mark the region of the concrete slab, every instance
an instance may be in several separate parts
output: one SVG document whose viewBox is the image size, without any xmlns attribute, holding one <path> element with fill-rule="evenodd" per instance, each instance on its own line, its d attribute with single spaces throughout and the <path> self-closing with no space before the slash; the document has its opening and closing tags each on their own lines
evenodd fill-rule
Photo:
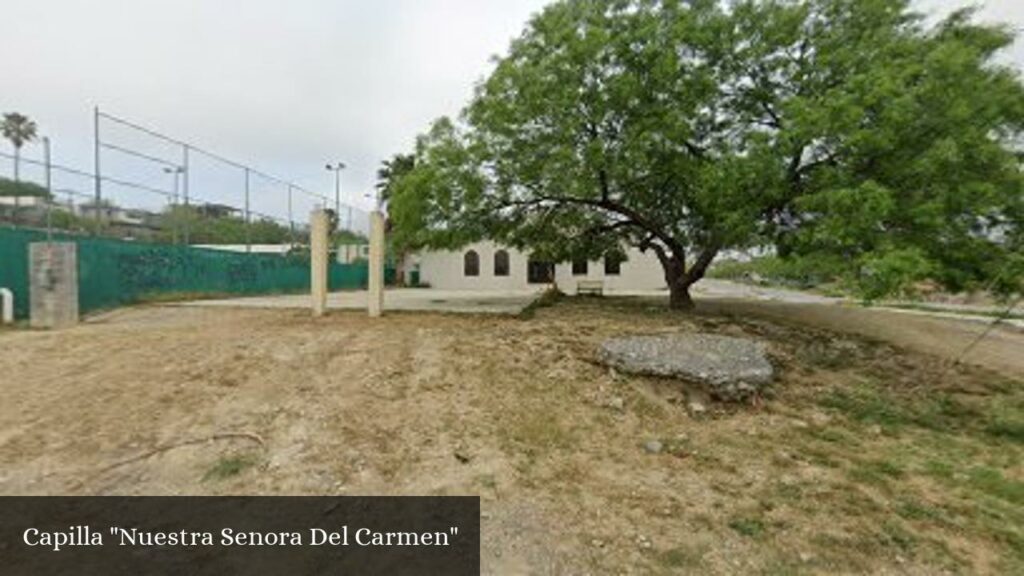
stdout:
<svg viewBox="0 0 1024 576">
<path fill-rule="evenodd" d="M 398 289 L 385 291 L 384 311 L 413 311 L 459 313 L 473 313 L 514 315 L 519 313 L 533 302 L 539 295 L 539 291 L 455 291 L 428 289 Z M 280 309 L 311 309 L 311 295 L 280 295 L 218 300 L 210 300 L 171 304 L 175 306 L 233 308 Z M 329 293 L 327 300 L 327 308 L 337 310 L 367 310 L 368 295 L 366 291 Z"/>
</svg>

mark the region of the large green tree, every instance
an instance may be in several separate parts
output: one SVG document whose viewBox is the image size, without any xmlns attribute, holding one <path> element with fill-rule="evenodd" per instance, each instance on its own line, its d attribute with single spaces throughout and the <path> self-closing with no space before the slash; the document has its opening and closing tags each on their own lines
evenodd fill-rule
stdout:
<svg viewBox="0 0 1024 576">
<path fill-rule="evenodd" d="M 993 285 L 1004 291 L 1019 290 L 1024 264 L 1021 248 L 1022 176 L 1015 149 L 1024 120 L 1024 90 L 1015 71 L 997 64 L 993 57 L 1013 41 L 1007 28 L 977 25 L 964 10 L 930 28 L 903 0 L 562 0 L 536 16 L 479 89 L 458 125 L 443 119 L 419 143 L 415 168 L 398 185 L 390 206 L 396 226 L 409 228 L 424 245 L 452 246 L 485 236 L 560 259 L 601 255 L 626 244 L 655 253 L 663 265 L 673 308 L 692 307 L 689 291 L 723 250 L 774 245 L 785 258 L 819 258 L 872 296 L 890 293 L 927 278 L 954 289 Z"/>
</svg>

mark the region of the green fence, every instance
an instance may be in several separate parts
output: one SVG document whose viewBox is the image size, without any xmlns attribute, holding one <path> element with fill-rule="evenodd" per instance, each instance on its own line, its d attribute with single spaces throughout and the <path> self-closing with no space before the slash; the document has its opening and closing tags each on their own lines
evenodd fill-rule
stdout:
<svg viewBox="0 0 1024 576">
<path fill-rule="evenodd" d="M 246 254 L 178 246 L 140 243 L 101 238 L 55 235 L 55 241 L 75 242 L 78 246 L 79 304 L 83 313 L 135 303 L 158 296 L 221 295 L 253 295 L 302 292 L 310 289 L 310 269 L 308 257 Z M 0 227 L 0 287 L 12 288 L 16 299 L 15 314 L 17 318 L 27 318 L 29 307 L 29 279 L 28 244 L 47 240 L 42 231 Z M 329 272 L 330 290 L 363 289 L 369 280 L 367 264 L 342 265 L 332 261 Z"/>
</svg>

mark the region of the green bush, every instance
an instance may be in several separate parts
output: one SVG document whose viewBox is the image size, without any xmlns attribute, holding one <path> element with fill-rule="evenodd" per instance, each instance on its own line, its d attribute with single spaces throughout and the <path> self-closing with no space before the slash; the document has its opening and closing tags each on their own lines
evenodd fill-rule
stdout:
<svg viewBox="0 0 1024 576">
<path fill-rule="evenodd" d="M 839 278 L 833 263 L 824 258 L 810 259 L 788 260 L 773 256 L 754 259 L 748 262 L 724 261 L 717 264 L 709 271 L 709 277 L 713 278 L 781 285 L 800 288 L 812 288 L 836 282 Z"/>
</svg>

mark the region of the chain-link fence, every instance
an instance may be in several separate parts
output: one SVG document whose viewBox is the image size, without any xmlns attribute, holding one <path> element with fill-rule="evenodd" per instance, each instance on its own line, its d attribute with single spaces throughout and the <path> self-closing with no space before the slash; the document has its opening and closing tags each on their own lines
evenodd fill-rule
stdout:
<svg viewBox="0 0 1024 576">
<path fill-rule="evenodd" d="M 308 214 L 316 208 L 326 208 L 335 215 L 336 245 L 363 245 L 368 232 L 369 214 L 340 200 L 340 194 L 325 195 L 147 127 L 96 109 L 94 113 L 93 167 L 71 167 L 25 147 L 17 161 L 13 153 L 0 152 L 0 158 L 12 167 L 11 176 L 0 181 L 0 222 L 25 227 L 157 243 L 228 247 L 243 251 L 288 251 L 303 247 L 308 241 Z"/>
</svg>

